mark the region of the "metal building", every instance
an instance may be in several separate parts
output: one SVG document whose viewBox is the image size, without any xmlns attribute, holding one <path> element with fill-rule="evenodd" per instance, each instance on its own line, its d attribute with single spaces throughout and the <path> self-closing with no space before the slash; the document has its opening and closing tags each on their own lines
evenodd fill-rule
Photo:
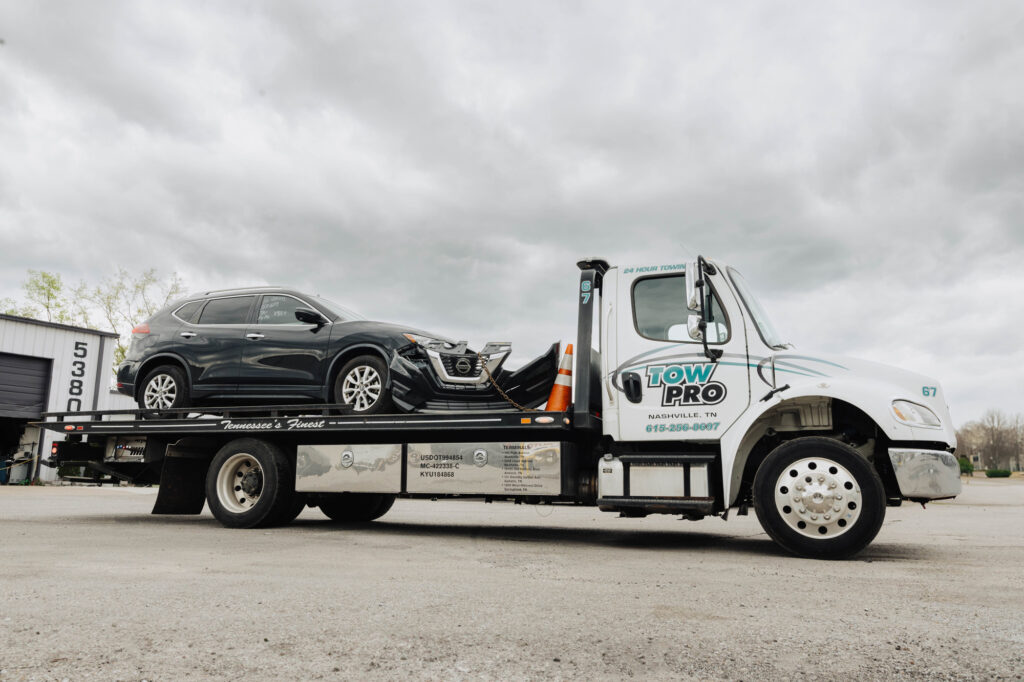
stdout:
<svg viewBox="0 0 1024 682">
<path fill-rule="evenodd" d="M 129 398 L 111 392 L 112 362 L 118 334 L 0 314 L 0 470 L 0 482 L 16 483 L 37 478 L 44 481 L 56 480 L 56 471 L 39 465 L 40 458 L 48 454 L 50 442 L 65 438 L 62 433 L 42 431 L 27 424 L 39 419 L 43 412 L 71 412 L 110 409 L 126 409 L 132 406 Z"/>
</svg>

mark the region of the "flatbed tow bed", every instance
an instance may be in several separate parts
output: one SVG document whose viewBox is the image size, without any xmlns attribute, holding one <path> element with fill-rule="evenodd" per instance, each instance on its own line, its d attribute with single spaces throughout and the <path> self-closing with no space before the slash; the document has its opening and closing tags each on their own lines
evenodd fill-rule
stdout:
<svg viewBox="0 0 1024 682">
<path fill-rule="evenodd" d="M 778 339 L 739 272 L 700 258 L 690 263 L 617 268 L 597 258 L 580 261 L 573 402 L 565 412 L 527 410 L 358 416 L 337 405 L 294 405 L 173 410 L 47 413 L 39 427 L 66 435 L 53 444 L 46 466 L 83 465 L 105 481 L 160 485 L 153 514 L 199 514 L 206 505 L 225 526 L 245 528 L 287 524 L 308 504 L 340 522 L 368 522 L 385 514 L 397 497 L 440 499 L 455 497 L 520 503 L 586 505 L 633 518 L 666 512 L 691 521 L 754 508 L 765 532 L 791 553 L 814 558 L 846 558 L 869 544 L 881 527 L 887 505 L 954 497 L 961 491 L 954 433 L 942 390 L 934 379 L 852 359 L 797 353 Z"/>
</svg>

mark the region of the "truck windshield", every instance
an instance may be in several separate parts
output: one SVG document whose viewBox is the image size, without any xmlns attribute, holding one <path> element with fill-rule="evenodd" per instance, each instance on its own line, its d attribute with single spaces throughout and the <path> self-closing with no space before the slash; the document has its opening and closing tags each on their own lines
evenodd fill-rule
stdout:
<svg viewBox="0 0 1024 682">
<path fill-rule="evenodd" d="M 728 270 L 730 278 L 738 292 L 753 320 L 763 341 L 771 348 L 787 348 L 787 343 L 782 340 L 764 309 L 741 274 L 730 266 Z"/>
</svg>

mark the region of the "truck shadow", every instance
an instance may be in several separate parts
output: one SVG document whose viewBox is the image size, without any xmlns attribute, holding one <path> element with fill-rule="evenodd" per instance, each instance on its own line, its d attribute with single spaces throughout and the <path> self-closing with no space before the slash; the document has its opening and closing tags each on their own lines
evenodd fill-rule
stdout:
<svg viewBox="0 0 1024 682">
<path fill-rule="evenodd" d="M 352 532 L 369 535 L 407 536 L 411 538 L 466 539 L 489 542 L 524 542 L 555 547 L 567 545 L 628 549 L 632 551 L 689 551 L 696 550 L 729 553 L 752 554 L 768 557 L 795 558 L 776 544 L 763 532 L 748 537 L 700 531 L 586 529 L 566 527 L 455 525 L 389 522 L 380 520 L 364 524 L 344 524 L 328 521 L 299 519 L 291 527 L 310 533 L 332 532 Z M 886 544 L 876 542 L 854 557 L 853 561 L 933 561 L 941 557 L 941 552 L 927 546 Z"/>
<path fill-rule="evenodd" d="M 288 533 L 312 535 L 341 534 L 357 534 L 363 537 L 383 536 L 404 537 L 411 539 L 468 540 L 496 543 L 517 542 L 549 546 L 553 549 L 565 545 L 598 547 L 636 551 L 692 551 L 733 553 L 781 558 L 796 558 L 778 546 L 763 532 L 752 535 L 734 535 L 696 530 L 660 530 L 591 528 L 555 526 L 411 523 L 378 520 L 370 523 L 347 524 L 313 518 L 300 518 L 286 526 L 249 530 L 226 529 L 206 511 L 201 515 L 148 515 L 88 514 L 62 518 L 60 523 L 70 525 L 114 524 L 150 527 L 187 528 L 236 533 Z M 943 548 L 925 545 L 888 544 L 876 541 L 850 560 L 866 562 L 910 562 L 943 560 Z M 52 525 L 53 518 L 22 519 L 20 523 Z"/>
</svg>

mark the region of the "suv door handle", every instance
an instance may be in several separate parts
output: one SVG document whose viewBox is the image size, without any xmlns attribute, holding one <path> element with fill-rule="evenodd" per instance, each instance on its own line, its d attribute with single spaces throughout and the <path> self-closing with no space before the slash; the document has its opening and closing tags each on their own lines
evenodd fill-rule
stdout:
<svg viewBox="0 0 1024 682">
<path fill-rule="evenodd" d="M 185 331 L 180 333 L 180 336 L 184 338 L 189 339 L 194 337 L 198 335 L 194 332 L 189 331 Z"/>
<path fill-rule="evenodd" d="M 250 334 L 246 334 L 246 338 L 250 340 L 258 340 L 264 338 L 265 334 L 255 333 L 248 333 Z"/>
</svg>

